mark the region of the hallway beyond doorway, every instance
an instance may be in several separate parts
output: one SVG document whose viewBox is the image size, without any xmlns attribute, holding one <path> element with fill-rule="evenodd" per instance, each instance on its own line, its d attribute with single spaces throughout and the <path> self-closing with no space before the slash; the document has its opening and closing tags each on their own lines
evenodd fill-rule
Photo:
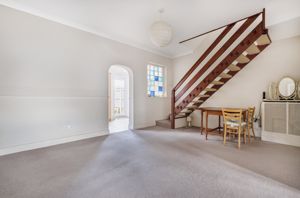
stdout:
<svg viewBox="0 0 300 198">
<path fill-rule="evenodd" d="M 128 130 L 129 122 L 129 118 L 123 117 L 119 117 L 121 118 L 117 118 L 110 122 L 109 123 L 109 132 L 111 133 L 115 133 L 119 132 L 126 131 Z"/>
</svg>

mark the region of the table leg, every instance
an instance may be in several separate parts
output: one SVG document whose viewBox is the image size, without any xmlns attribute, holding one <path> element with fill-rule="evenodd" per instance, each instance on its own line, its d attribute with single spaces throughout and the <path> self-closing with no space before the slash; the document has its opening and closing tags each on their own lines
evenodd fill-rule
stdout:
<svg viewBox="0 0 300 198">
<path fill-rule="evenodd" d="M 206 141 L 208 138 L 207 139 L 208 136 L 208 116 L 209 114 L 207 110 L 206 113 L 206 126 L 205 130 L 206 134 Z"/>
<path fill-rule="evenodd" d="M 204 115 L 203 110 L 201 110 L 201 126 L 200 130 L 201 132 L 201 136 L 203 133 L 203 113 Z"/>
<path fill-rule="evenodd" d="M 220 134 L 221 131 L 221 116 L 219 114 L 219 123 L 218 130 Z"/>
</svg>

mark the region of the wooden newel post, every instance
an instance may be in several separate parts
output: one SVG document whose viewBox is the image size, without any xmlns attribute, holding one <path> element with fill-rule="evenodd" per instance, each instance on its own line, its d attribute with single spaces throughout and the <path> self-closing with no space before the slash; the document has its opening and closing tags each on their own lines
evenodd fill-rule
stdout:
<svg viewBox="0 0 300 198">
<path fill-rule="evenodd" d="M 171 127 L 173 129 L 175 129 L 175 89 L 172 90 L 171 103 L 171 117 L 170 115 Z"/>
</svg>

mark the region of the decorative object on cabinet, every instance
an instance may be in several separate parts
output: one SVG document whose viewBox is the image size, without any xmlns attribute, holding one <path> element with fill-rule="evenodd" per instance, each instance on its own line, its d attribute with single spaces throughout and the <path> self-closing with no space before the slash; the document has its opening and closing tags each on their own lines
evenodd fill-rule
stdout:
<svg viewBox="0 0 300 198">
<path fill-rule="evenodd" d="M 269 100 L 277 100 L 279 99 L 278 94 L 277 83 L 273 82 L 272 82 L 269 87 L 268 93 L 269 97 Z"/>
<path fill-rule="evenodd" d="M 279 98 L 282 99 L 294 99 L 296 98 L 297 90 L 296 81 L 290 77 L 285 77 L 281 79 L 278 84 L 278 88 Z"/>
<path fill-rule="evenodd" d="M 263 92 L 262 96 L 263 100 L 266 99 L 266 92 Z"/>
</svg>

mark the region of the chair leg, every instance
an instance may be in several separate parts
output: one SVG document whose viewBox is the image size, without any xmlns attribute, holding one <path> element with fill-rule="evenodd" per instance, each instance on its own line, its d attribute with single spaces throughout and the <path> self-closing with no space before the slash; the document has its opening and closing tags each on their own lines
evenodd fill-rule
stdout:
<svg viewBox="0 0 300 198">
<path fill-rule="evenodd" d="M 256 138 L 254 130 L 254 126 L 252 124 L 252 131 L 254 139 L 255 141 Z"/>
<path fill-rule="evenodd" d="M 242 134 L 243 141 L 245 144 L 245 138 L 244 134 Z"/>
<path fill-rule="evenodd" d="M 244 126 L 243 130 L 244 144 L 246 144 L 246 128 Z"/>
<path fill-rule="evenodd" d="M 249 126 L 247 126 L 247 130 L 248 142 L 249 144 L 251 141 L 250 130 Z"/>
<path fill-rule="evenodd" d="M 240 138 L 241 134 L 241 130 L 239 126 L 238 133 L 238 147 L 240 150 L 240 142 L 241 136 Z"/>
<path fill-rule="evenodd" d="M 226 142 L 226 139 L 227 135 L 226 137 L 227 129 L 227 128 L 224 124 L 224 138 L 223 142 L 225 146 Z"/>
</svg>

